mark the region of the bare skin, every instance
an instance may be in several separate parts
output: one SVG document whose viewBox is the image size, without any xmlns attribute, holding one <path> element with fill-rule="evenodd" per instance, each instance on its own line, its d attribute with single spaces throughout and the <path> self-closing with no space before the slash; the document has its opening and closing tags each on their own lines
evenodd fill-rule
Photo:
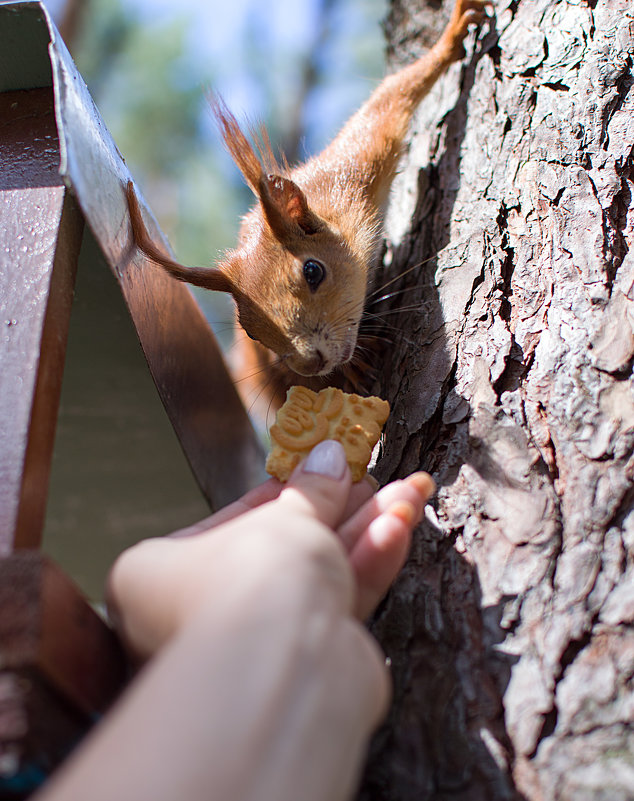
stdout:
<svg viewBox="0 0 634 801">
<path fill-rule="evenodd" d="M 411 535 L 434 483 L 423 473 L 392 484 L 377 493 L 368 481 L 353 485 L 338 443 L 321 443 L 284 487 L 271 480 L 226 510 L 170 538 L 146 541 L 120 556 L 110 577 L 110 600 L 122 636 L 135 658 L 147 663 L 108 717 L 39 796 L 39 801 L 109 800 L 160 801 L 296 801 L 299 786 L 303 801 L 336 801 L 352 795 L 368 737 L 384 715 L 389 697 L 389 677 L 377 645 L 360 622 L 379 602 L 404 561 Z"/>
</svg>

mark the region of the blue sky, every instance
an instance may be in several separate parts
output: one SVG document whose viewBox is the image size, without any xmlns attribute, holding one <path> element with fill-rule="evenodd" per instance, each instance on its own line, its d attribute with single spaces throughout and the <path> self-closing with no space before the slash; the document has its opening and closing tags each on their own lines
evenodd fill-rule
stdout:
<svg viewBox="0 0 634 801">
<path fill-rule="evenodd" d="M 320 0 L 168 0 L 121 0 L 127 12 L 141 19 L 148 28 L 168 25 L 176 19 L 185 22 L 191 59 L 198 63 L 202 85 L 210 74 L 214 76 L 214 88 L 223 95 L 233 110 L 257 118 L 267 117 L 262 105 L 267 101 L 261 87 L 267 82 L 278 99 L 287 96 L 293 80 L 293 53 L 300 57 L 313 40 Z M 380 23 L 386 11 L 387 0 L 341 0 L 325 53 L 324 87 L 313 93 L 307 113 L 308 127 L 314 131 L 314 146 L 322 147 L 352 110 L 367 96 L 381 73 L 384 43 Z M 271 56 L 261 67 L 268 72 L 266 82 L 244 66 L 252 64 L 251 53 L 247 51 L 255 35 L 259 49 L 270 52 Z M 55 15 L 65 0 L 44 0 Z"/>
<path fill-rule="evenodd" d="M 316 21 L 324 0 L 124 0 L 90 0 L 95 11 L 93 22 L 103 26 L 108 41 L 108 25 L 118 5 L 139 22 L 142 50 L 135 50 L 133 37 L 111 63 L 106 61 L 105 77 L 94 89 L 97 104 L 141 188 L 182 260 L 205 263 L 233 242 L 238 221 L 251 199 L 237 170 L 222 145 L 204 93 L 210 88 L 220 93 L 239 120 L 266 121 L 275 147 L 282 145 L 289 111 L 297 107 L 300 69 L 317 31 Z M 337 0 L 328 37 L 319 51 L 321 78 L 304 103 L 299 159 L 318 153 L 337 132 L 347 117 L 366 99 L 384 71 L 384 41 L 380 23 L 386 12 L 387 0 Z M 196 139 L 184 143 L 179 120 L 187 121 L 187 112 L 172 115 L 152 137 L 152 148 L 139 145 L 137 126 L 140 92 L 151 103 L 158 100 L 167 79 L 170 91 L 183 89 L 183 97 L 200 96 Z M 43 0 L 54 14 L 63 6 L 64 0 Z M 127 124 L 136 111 L 137 120 Z"/>
<path fill-rule="evenodd" d="M 264 66 L 276 76 L 278 97 L 283 96 L 293 77 L 292 52 L 301 56 L 313 40 L 319 4 L 316 0 L 213 0 L 178 0 L 127 0 L 149 24 L 166 22 L 178 14 L 191 18 L 189 32 L 192 49 L 200 59 L 201 72 L 213 71 L 216 77 L 216 88 L 226 99 L 233 110 L 257 118 L 266 118 L 266 112 L 258 105 L 265 99 L 258 89 L 258 75 L 245 71 L 244 67 L 250 60 L 244 49 L 249 48 L 249 35 L 257 30 L 258 46 L 270 48 L 271 60 Z M 349 43 L 355 38 L 357 46 L 377 49 L 382 55 L 384 45 L 380 22 L 385 13 L 386 0 L 344 0 L 338 9 L 336 24 L 327 49 L 328 64 L 326 86 L 312 96 L 308 124 L 314 130 L 317 144 L 321 147 L 332 134 L 332 126 L 338 127 L 352 109 L 368 95 L 377 78 L 376 63 L 371 74 L 356 70 Z"/>
</svg>

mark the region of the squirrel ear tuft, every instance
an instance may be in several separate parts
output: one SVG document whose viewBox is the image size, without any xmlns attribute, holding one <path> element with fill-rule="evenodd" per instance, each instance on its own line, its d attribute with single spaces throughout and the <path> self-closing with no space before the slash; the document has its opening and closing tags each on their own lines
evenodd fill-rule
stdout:
<svg viewBox="0 0 634 801">
<path fill-rule="evenodd" d="M 275 236 L 282 242 L 290 237 L 296 237 L 300 235 L 313 235 L 323 228 L 323 224 L 317 215 L 310 210 L 305 196 L 300 187 L 290 179 L 277 175 L 269 175 L 260 179 L 258 192 L 267 221 Z"/>
<path fill-rule="evenodd" d="M 248 140 L 234 116 L 218 95 L 210 95 L 210 101 L 213 113 L 217 121 L 226 146 L 249 186 L 261 203 L 269 226 L 276 238 L 283 243 L 299 236 L 313 234 L 322 229 L 323 224 L 319 217 L 310 210 L 303 192 L 291 179 L 280 174 L 288 170 L 288 166 L 285 162 L 281 165 L 277 164 L 265 127 L 250 130 L 256 147 Z"/>
<path fill-rule="evenodd" d="M 246 182 L 256 196 L 258 196 L 258 186 L 263 174 L 262 164 L 253 147 L 245 135 L 235 117 L 228 108 L 220 96 L 215 94 L 209 94 L 209 100 L 212 112 L 215 118 L 225 145 L 231 156 L 241 172 Z"/>
</svg>

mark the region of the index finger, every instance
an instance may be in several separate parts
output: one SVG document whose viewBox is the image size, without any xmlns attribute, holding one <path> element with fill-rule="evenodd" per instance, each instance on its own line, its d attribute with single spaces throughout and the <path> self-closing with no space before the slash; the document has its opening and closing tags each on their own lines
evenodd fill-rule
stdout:
<svg viewBox="0 0 634 801">
<path fill-rule="evenodd" d="M 171 532 L 168 536 L 174 538 L 193 536 L 206 532 L 262 505 L 277 498 L 284 487 L 279 480 L 271 478 L 248 492 L 238 500 L 224 507 L 212 515 L 184 528 Z M 356 513 L 374 494 L 378 486 L 377 482 L 367 473 L 363 480 L 352 485 L 351 489 L 342 518 L 342 522 L 346 521 Z"/>
<path fill-rule="evenodd" d="M 192 536 L 203 533 L 212 529 L 260 506 L 278 497 L 284 485 L 276 479 L 271 478 L 248 492 L 238 500 L 230 504 L 208 517 L 196 523 L 171 533 L 169 536 L 174 538 Z"/>
</svg>

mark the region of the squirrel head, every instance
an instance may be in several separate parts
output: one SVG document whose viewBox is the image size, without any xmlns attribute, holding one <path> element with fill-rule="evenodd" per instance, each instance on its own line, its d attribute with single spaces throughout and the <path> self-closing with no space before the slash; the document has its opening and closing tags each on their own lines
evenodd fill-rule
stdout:
<svg viewBox="0 0 634 801">
<path fill-rule="evenodd" d="M 132 182 L 128 182 L 126 193 L 135 243 L 149 258 L 161 265 L 174 277 L 204 288 L 230 293 L 236 301 L 239 322 L 248 335 L 276 353 L 285 366 L 303 376 L 326 375 L 352 359 L 365 300 L 369 268 L 376 243 L 377 222 L 363 198 L 350 195 L 343 178 L 323 173 L 307 182 L 311 188 L 308 197 L 287 166 L 276 164 L 265 130 L 261 130 L 260 158 L 231 114 L 217 99 L 212 104 L 228 149 L 258 201 L 242 222 L 238 246 L 215 268 L 187 267 L 173 260 L 154 244 L 146 228 Z M 333 192 L 338 192 L 337 211 L 333 207 Z"/>
<path fill-rule="evenodd" d="M 238 319 L 247 334 L 275 352 L 288 368 L 303 376 L 325 375 L 352 359 L 366 292 L 366 277 L 364 268 L 341 234 L 322 222 L 317 229 L 307 232 L 284 213 L 279 215 L 279 227 L 275 231 L 262 207 L 256 207 L 244 220 L 238 249 L 221 265 L 221 270 L 231 283 L 238 310 Z"/>
<path fill-rule="evenodd" d="M 310 181 L 312 195 L 307 196 L 286 165 L 276 164 L 265 131 L 260 130 L 259 157 L 230 112 L 216 100 L 212 105 L 226 145 L 258 202 L 243 220 L 237 249 L 230 253 L 219 268 L 229 281 L 238 309 L 239 322 L 249 336 L 274 351 L 290 370 L 304 376 L 326 375 L 352 358 L 364 305 L 374 236 L 360 235 L 359 211 L 351 211 L 352 220 L 342 220 L 339 212 L 336 225 L 328 217 L 331 189 L 315 194 L 315 181 Z M 365 215 L 365 229 L 374 228 Z"/>
</svg>

